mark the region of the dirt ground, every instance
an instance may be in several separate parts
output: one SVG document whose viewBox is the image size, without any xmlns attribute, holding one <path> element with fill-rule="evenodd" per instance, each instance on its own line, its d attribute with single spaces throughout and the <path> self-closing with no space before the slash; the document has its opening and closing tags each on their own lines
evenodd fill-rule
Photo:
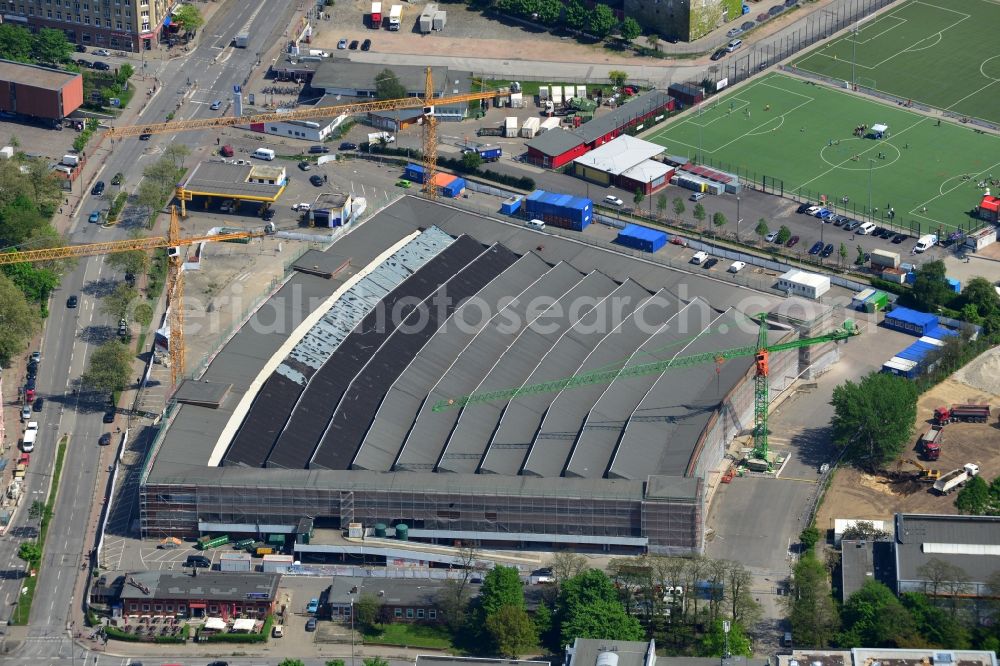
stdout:
<svg viewBox="0 0 1000 666">
<path fill-rule="evenodd" d="M 930 484 L 916 481 L 890 482 L 885 478 L 866 474 L 846 466 L 838 471 L 817 515 L 816 524 L 820 529 L 832 529 L 836 518 L 852 519 L 891 520 L 895 512 L 955 514 L 954 497 L 942 497 L 930 492 Z M 1000 430 L 995 419 L 986 424 L 956 423 L 946 425 L 940 459 L 932 463 L 920 460 L 922 464 L 945 473 L 970 462 L 980 465 L 982 475 L 989 481 L 1000 475 Z M 915 444 L 920 435 L 929 427 L 933 408 L 956 403 L 988 403 L 994 406 L 994 415 L 1000 404 L 1000 396 L 959 380 L 966 375 L 977 376 L 996 363 L 997 353 L 986 352 L 958 373 L 922 396 L 918 403 L 918 417 L 913 440 L 914 448 L 904 453 L 903 457 L 918 460 Z M 902 469 L 916 469 L 904 464 Z"/>
</svg>

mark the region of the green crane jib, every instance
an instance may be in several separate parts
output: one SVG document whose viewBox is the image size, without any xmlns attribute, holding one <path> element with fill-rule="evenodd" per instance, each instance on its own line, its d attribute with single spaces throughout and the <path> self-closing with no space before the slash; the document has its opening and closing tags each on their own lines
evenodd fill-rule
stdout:
<svg viewBox="0 0 1000 666">
<path fill-rule="evenodd" d="M 551 392 L 556 392 L 596 384 L 609 383 L 617 379 L 661 373 L 671 369 L 688 367 L 707 362 L 721 363 L 732 358 L 754 356 L 756 365 L 754 415 L 755 421 L 753 458 L 768 460 L 767 421 L 769 398 L 769 354 L 829 342 L 844 340 L 860 333 L 852 320 L 846 320 L 841 328 L 819 336 L 771 345 L 767 345 L 766 313 L 753 318 L 759 322 L 758 344 L 673 358 L 665 361 L 627 366 L 617 369 L 593 371 L 551 381 L 492 391 L 481 392 L 438 401 L 432 409 L 436 412 L 489 402 L 506 401 L 519 397 Z"/>
</svg>

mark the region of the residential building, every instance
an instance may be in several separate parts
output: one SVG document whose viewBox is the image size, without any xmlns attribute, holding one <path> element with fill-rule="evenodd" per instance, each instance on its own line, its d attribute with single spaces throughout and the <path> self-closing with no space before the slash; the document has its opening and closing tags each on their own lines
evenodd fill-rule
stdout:
<svg viewBox="0 0 1000 666">
<path fill-rule="evenodd" d="M 669 39 L 684 41 L 692 41 L 702 37 L 723 24 L 738 20 L 742 15 L 742 0 L 624 0 L 624 15 L 633 17 L 645 30 L 655 32 Z"/>
<path fill-rule="evenodd" d="M 242 573 L 237 575 L 193 569 L 193 573 L 173 571 L 147 571 L 127 574 L 120 595 L 121 614 L 143 616 L 160 615 L 190 617 L 220 617 L 224 619 L 238 616 L 262 618 L 274 612 L 275 602 L 280 575 L 269 573 Z"/>
<path fill-rule="evenodd" d="M 36 33 L 41 27 L 62 30 L 71 42 L 89 46 L 137 52 L 141 49 L 149 50 L 159 42 L 165 29 L 164 22 L 168 22 L 168 10 L 172 4 L 171 0 L 86 0 L 63 1 L 54 0 L 0 0 L 0 10 L 4 22 L 26 27 Z"/>
</svg>

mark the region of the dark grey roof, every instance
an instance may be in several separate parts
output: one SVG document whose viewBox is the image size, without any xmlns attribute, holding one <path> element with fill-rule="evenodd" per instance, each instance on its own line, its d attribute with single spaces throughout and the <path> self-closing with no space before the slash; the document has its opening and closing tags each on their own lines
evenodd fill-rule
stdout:
<svg viewBox="0 0 1000 666">
<path fill-rule="evenodd" d="M 523 384 L 532 385 L 572 375 L 587 356 L 601 340 L 615 329 L 619 320 L 628 316 L 650 295 L 649 291 L 631 280 L 627 280 L 594 308 L 588 312 L 558 340 L 539 362 Z M 495 411 L 501 419 L 492 439 L 479 471 L 496 474 L 517 474 L 525 460 L 535 433 L 548 407 L 557 396 L 554 392 L 533 394 L 506 402 L 483 403 L 476 408 L 485 412 Z"/>
<path fill-rule="evenodd" d="M 896 586 L 895 565 L 892 541 L 851 541 L 841 541 L 841 569 L 842 573 L 841 586 L 842 601 L 846 601 L 853 593 L 857 591 L 869 580 L 879 581 L 895 591 Z"/>
<path fill-rule="evenodd" d="M 219 383 L 191 380 L 185 380 L 174 395 L 174 399 L 181 403 L 193 403 L 216 407 L 220 405 L 228 394 L 232 385 L 228 383 Z"/>
<path fill-rule="evenodd" d="M 596 271 L 591 273 L 538 314 L 537 318 L 522 329 L 517 338 L 497 360 L 489 372 L 475 388 L 474 392 L 497 390 L 520 386 L 560 337 L 573 326 L 597 303 L 603 300 L 617 285 L 606 276 Z M 503 403 L 476 404 L 461 411 L 459 418 L 450 435 L 439 465 L 440 470 L 462 473 L 474 473 L 478 467 L 499 420 Z"/>
<path fill-rule="evenodd" d="M 406 367 L 380 403 L 373 422 L 352 465 L 354 468 L 385 471 L 390 469 L 426 395 L 440 377 L 437 368 L 448 367 L 474 336 L 488 322 L 483 313 L 497 311 L 501 299 L 520 292 L 548 270 L 549 266 L 533 253 L 528 253 L 477 293 L 476 298 L 463 304 Z"/>
<path fill-rule="evenodd" d="M 638 96 L 607 114 L 601 115 L 575 129 L 574 132 L 583 138 L 584 142 L 590 143 L 618 129 L 631 121 L 667 104 L 670 98 L 666 92 L 655 90 L 646 94 Z"/>
<path fill-rule="evenodd" d="M 532 441 L 532 445 L 523 469 L 523 473 L 539 476 L 559 476 L 565 467 L 587 414 L 606 389 L 606 385 L 598 383 L 562 391 L 552 400 Z M 600 342 L 572 374 L 578 374 L 592 370 L 619 368 L 627 364 L 629 358 L 662 324 L 679 311 L 680 307 L 670 296 L 659 292 L 639 307 L 611 333 L 603 338 Z M 598 478 L 604 473 L 608 463 L 607 455 L 602 462 L 593 463 L 596 467 L 583 476 Z"/>
<path fill-rule="evenodd" d="M 932 559 L 938 559 L 961 568 L 973 583 L 983 583 L 994 573 L 1000 569 L 1000 560 L 984 546 L 1000 551 L 1000 516 L 974 516 L 895 514 L 896 545 L 899 581 L 920 581 L 926 579 L 918 573 L 918 569 Z"/>
<path fill-rule="evenodd" d="M 247 182 L 254 167 L 253 165 L 238 165 L 220 161 L 209 161 L 197 164 L 183 182 L 184 189 L 199 192 L 219 193 L 221 195 L 274 196 L 279 193 L 284 185 L 251 182 Z"/>
<path fill-rule="evenodd" d="M 538 134 L 526 143 L 526 147 L 537 151 L 545 155 L 553 157 L 560 155 L 584 143 L 584 139 L 575 133 L 559 128 L 554 128 Z"/>
<path fill-rule="evenodd" d="M 348 606 L 352 600 L 356 603 L 361 595 L 372 595 L 382 604 L 396 605 L 431 606 L 435 605 L 435 598 L 439 592 L 447 587 L 445 580 L 427 579 L 384 578 L 377 579 L 347 576 L 333 576 L 328 595 L 328 602 L 336 606 Z"/>
<path fill-rule="evenodd" d="M 418 655 L 415 662 L 415 666 L 551 666 L 551 662 L 545 661 L 490 658 L 462 657 L 436 655 Z"/>
<path fill-rule="evenodd" d="M 222 601 L 247 601 L 249 593 L 267 595 L 262 601 L 271 601 L 275 598 L 280 578 L 280 574 L 262 573 L 241 573 L 237 575 L 229 573 L 205 572 L 199 570 L 197 577 L 185 572 L 157 571 L 147 571 L 128 574 L 121 595 L 123 599 L 170 599 L 181 600 L 198 599 Z M 129 584 L 128 580 L 133 580 L 146 590 L 148 594 L 135 585 Z"/>
<path fill-rule="evenodd" d="M 426 398 L 394 466 L 395 470 L 418 470 L 431 469 L 438 463 L 447 438 L 459 415 L 454 409 L 433 413 L 432 408 L 437 401 L 471 393 L 500 356 L 516 339 L 521 327 L 529 315 L 529 308 L 538 308 L 538 300 L 560 295 L 580 281 L 584 276 L 569 264 L 562 262 L 547 272 L 494 315 L 488 325 L 479 331 L 450 367 L 437 369 L 442 375 Z"/>
</svg>

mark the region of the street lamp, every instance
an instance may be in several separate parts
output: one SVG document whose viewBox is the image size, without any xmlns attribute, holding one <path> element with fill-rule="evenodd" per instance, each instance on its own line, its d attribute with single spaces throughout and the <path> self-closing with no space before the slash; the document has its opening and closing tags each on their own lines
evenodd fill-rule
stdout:
<svg viewBox="0 0 1000 666">
<path fill-rule="evenodd" d="M 355 645 L 354 622 L 354 613 L 353 609 L 354 601 L 354 596 L 353 593 L 350 597 L 350 609 L 351 631 L 351 666 L 354 666 L 355 660 Z"/>
<path fill-rule="evenodd" d="M 870 162 L 869 171 L 868 194 L 868 213 L 871 220 L 874 216 L 873 217 L 872 201 L 872 179 L 873 167 L 875 163 L 875 159 L 869 158 L 869 164 Z"/>
<path fill-rule="evenodd" d="M 742 221 L 740 214 L 740 197 L 738 196 L 736 197 L 737 207 L 736 232 L 736 240 L 739 241 L 739 226 Z"/>
</svg>

